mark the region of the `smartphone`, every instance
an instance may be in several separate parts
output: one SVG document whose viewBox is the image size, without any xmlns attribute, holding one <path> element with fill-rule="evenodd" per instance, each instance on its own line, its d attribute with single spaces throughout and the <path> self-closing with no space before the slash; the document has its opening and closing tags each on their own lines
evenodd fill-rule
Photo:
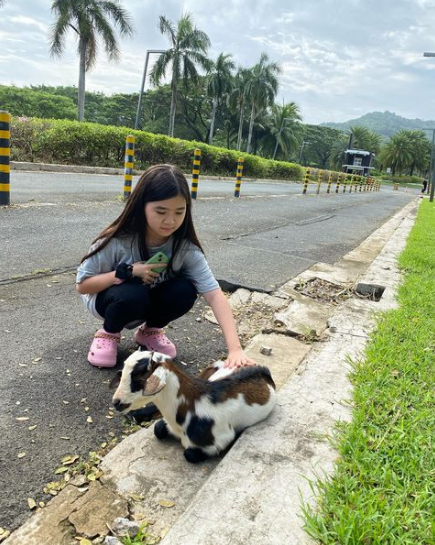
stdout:
<svg viewBox="0 0 435 545">
<path fill-rule="evenodd" d="M 149 260 L 146 261 L 147 264 L 152 264 L 157 263 L 155 264 L 163 263 L 167 263 L 169 262 L 169 258 L 162 252 L 157 252 L 156 254 L 152 256 Z M 166 269 L 166 267 L 156 267 L 151 269 L 154 271 L 159 273 Z"/>
</svg>

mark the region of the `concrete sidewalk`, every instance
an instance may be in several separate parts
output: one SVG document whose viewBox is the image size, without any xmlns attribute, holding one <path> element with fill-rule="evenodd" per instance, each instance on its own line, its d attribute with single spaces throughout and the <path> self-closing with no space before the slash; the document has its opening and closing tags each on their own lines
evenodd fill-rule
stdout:
<svg viewBox="0 0 435 545">
<path fill-rule="evenodd" d="M 177 442 L 161 443 L 154 438 L 152 428 L 144 429 L 127 438 L 106 456 L 101 465 L 102 477 L 88 484 L 83 478 L 71 483 L 43 509 L 37 512 L 3 543 L 9 545 L 69 545 L 78 542 L 77 537 L 86 537 L 96 543 L 117 543 L 107 536 L 117 517 L 151 521 L 148 531 L 164 545 L 283 545 L 310 544 L 311 540 L 304 531 L 301 516 L 301 502 L 315 502 L 308 481 L 331 471 L 337 455 L 327 440 L 338 420 L 348 420 L 351 415 L 345 401 L 351 397 L 347 358 L 361 358 L 377 312 L 394 307 L 396 289 L 401 279 L 396 264 L 412 226 L 419 201 L 415 199 L 334 266 L 318 264 L 284 286 L 271 296 L 263 295 L 260 303 L 274 308 L 273 319 L 263 334 L 253 339 L 247 350 L 258 362 L 269 366 L 280 390 L 278 406 L 268 420 L 246 431 L 224 458 L 210 460 L 197 466 L 189 465 L 184 459 L 181 446 Z M 337 299 L 327 294 L 345 293 L 357 282 L 382 285 L 386 288 L 379 302 L 353 296 L 337 304 Z M 234 308 L 258 304 L 258 294 L 240 290 L 231 298 Z M 301 294 L 301 286 L 310 286 L 314 279 L 323 289 L 323 300 Z M 274 348 L 271 356 L 263 356 L 259 350 L 264 344 Z"/>
</svg>

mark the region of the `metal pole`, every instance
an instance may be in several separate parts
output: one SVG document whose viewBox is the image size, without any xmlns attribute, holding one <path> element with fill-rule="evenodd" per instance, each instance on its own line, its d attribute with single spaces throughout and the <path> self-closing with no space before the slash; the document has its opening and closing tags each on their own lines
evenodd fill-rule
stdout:
<svg viewBox="0 0 435 545">
<path fill-rule="evenodd" d="M 136 130 L 138 129 L 141 110 L 142 102 L 142 98 L 145 86 L 146 80 L 146 76 L 148 67 L 149 55 L 152 54 L 160 54 L 164 53 L 164 50 L 146 50 L 146 56 L 143 74 L 139 96 L 136 116 L 135 120 L 134 129 Z"/>
<path fill-rule="evenodd" d="M 201 151 L 198 147 L 194 151 L 194 156 L 192 172 L 191 196 L 191 198 L 195 200 L 197 198 L 197 194 L 199 181 L 200 168 L 201 158 Z"/>
<path fill-rule="evenodd" d="M 146 57 L 143 74 L 140 92 L 138 102 L 137 111 L 135 120 L 134 129 L 137 130 L 138 128 L 141 109 L 142 101 L 142 97 L 144 90 L 146 78 L 149 56 L 149 51 L 146 52 Z"/>
<path fill-rule="evenodd" d="M 308 141 L 303 141 L 301 145 L 299 157 L 298 163 L 301 164 L 303 152 L 305 145 L 309 143 Z"/>
<path fill-rule="evenodd" d="M 239 158 L 237 167 L 236 180 L 234 196 L 235 197 L 239 198 L 240 196 L 240 190 L 242 178 L 243 171 L 244 159 L 243 158 Z"/>
<path fill-rule="evenodd" d="M 125 154 L 124 163 L 124 200 L 126 200 L 130 197 L 131 193 L 132 179 L 133 175 L 134 159 L 135 137 L 132 135 L 128 135 L 126 138 Z"/>
<path fill-rule="evenodd" d="M 430 202 L 433 202 L 434 198 L 434 158 L 435 136 L 435 128 L 423 128 L 422 130 L 432 131 L 432 141 L 429 171 L 430 196 Z M 427 193 L 429 193 L 429 186 L 427 189 Z"/>
<path fill-rule="evenodd" d="M 10 130 L 11 116 L 7 111 L 0 110 L 0 205 L 10 205 Z"/>
<path fill-rule="evenodd" d="M 432 147 L 431 151 L 430 168 L 430 175 L 429 180 L 431 184 L 430 193 L 430 202 L 433 202 L 434 198 L 434 179 L 433 181 L 434 175 L 433 161 L 434 151 L 435 129 L 430 129 L 428 130 L 432 130 L 433 135 L 432 138 Z M 435 52 L 424 52 L 423 55 L 425 57 L 435 57 Z"/>
<path fill-rule="evenodd" d="M 433 202 L 434 198 L 434 167 L 433 163 L 434 157 L 435 134 L 435 129 L 432 129 L 432 146 L 431 150 L 430 169 L 430 178 L 431 182 L 430 197 L 430 202 Z"/>
</svg>

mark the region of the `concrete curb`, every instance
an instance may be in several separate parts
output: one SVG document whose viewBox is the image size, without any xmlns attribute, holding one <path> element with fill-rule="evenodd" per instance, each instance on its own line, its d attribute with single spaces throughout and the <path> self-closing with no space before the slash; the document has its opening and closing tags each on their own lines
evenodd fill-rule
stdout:
<svg viewBox="0 0 435 545">
<path fill-rule="evenodd" d="M 351 395 L 347 357 L 360 358 L 377 313 L 394 306 L 396 289 L 401 279 L 396 264 L 414 220 L 412 216 L 421 200 L 415 199 L 333 267 L 319 263 L 278 290 L 276 297 L 287 297 L 291 302 L 285 311 L 278 309 L 275 315 L 281 325 L 274 324 L 270 334 L 254 337 L 247 352 L 269 366 L 280 385 L 278 406 L 268 420 L 246 431 L 224 458 L 210 460 L 200 466 L 193 466 L 184 461 L 182 450 L 177 442 L 167 444 L 156 441 L 151 428 L 142 430 L 124 440 L 105 457 L 101 466 L 103 477 L 86 490 L 80 489 L 83 483 L 72 483 L 5 541 L 6 545 L 69 545 L 77 542 L 73 537 L 78 533 L 90 538 L 107 533 L 106 524 L 112 525 L 115 516 L 128 514 L 134 518 L 153 519 L 152 533 L 162 538 L 162 545 L 225 545 L 229 544 L 276 545 L 283 543 L 302 544 L 312 543 L 302 528 L 300 501 L 314 503 L 314 499 L 308 480 L 332 471 L 336 454 L 325 438 L 332 433 L 336 421 L 350 419 L 350 409 L 342 402 Z M 313 278 L 339 283 L 354 283 L 357 279 L 385 285 L 386 289 L 380 303 L 352 298 L 321 317 L 320 322 L 311 321 L 310 312 L 305 313 L 309 328 L 319 329 L 325 341 L 315 344 L 312 349 L 289 335 L 294 334 L 301 307 L 291 315 L 295 285 Z M 259 349 L 262 344 L 274 346 L 272 356 L 260 356 Z M 173 500 L 174 506 L 168 509 L 159 504 L 159 500 Z"/>
<path fill-rule="evenodd" d="M 329 340 L 312 350 L 297 372 L 279 392 L 279 406 L 267 421 L 247 430 L 215 470 L 189 507 L 162 541 L 160 545 L 226 545 L 230 544 L 273 545 L 288 543 L 295 545 L 306 545 L 314 543 L 303 530 L 301 503 L 316 503 L 308 480 L 317 480 L 332 471 L 337 454 L 326 438 L 332 435 L 336 421 L 347 421 L 352 417 L 346 401 L 351 397 L 351 386 L 347 377 L 349 370 L 348 357 L 355 359 L 361 356 L 368 337 L 374 326 L 376 313 L 395 307 L 395 294 L 401 278 L 395 262 L 403 249 L 414 220 L 408 217 L 415 205 L 415 201 L 402 218 L 400 214 L 391 220 L 396 226 L 394 234 L 361 278 L 368 282 L 375 280 L 387 286 L 382 300 L 378 303 L 368 300 L 348 299 L 329 320 Z"/>
<path fill-rule="evenodd" d="M 82 174 L 113 175 L 124 175 L 124 167 L 119 167 L 115 168 L 111 167 L 102 167 L 78 165 L 70 165 L 26 162 L 10 161 L 11 171 L 38 172 L 58 172 Z M 243 177 L 243 181 L 269 183 L 300 183 L 302 182 L 291 180 L 280 180 L 253 178 Z M 235 184 L 236 176 L 232 177 L 218 176 L 201 174 L 199 179 L 233 181 Z M 144 171 L 142 170 L 133 170 L 133 176 L 140 176 Z M 192 174 L 185 174 L 188 179 L 192 178 Z"/>
</svg>

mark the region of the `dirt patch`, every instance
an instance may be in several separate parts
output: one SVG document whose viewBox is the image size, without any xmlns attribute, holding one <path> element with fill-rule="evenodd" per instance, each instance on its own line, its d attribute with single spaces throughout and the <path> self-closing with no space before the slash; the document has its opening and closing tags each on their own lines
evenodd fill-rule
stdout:
<svg viewBox="0 0 435 545">
<path fill-rule="evenodd" d="M 253 302 L 251 301 L 239 307 L 233 308 L 233 314 L 238 324 L 238 328 L 239 336 L 241 340 L 242 346 L 246 346 L 253 337 L 261 333 L 273 323 L 273 319 L 276 309 L 266 304 L 259 302 Z"/>
<path fill-rule="evenodd" d="M 306 282 L 297 284 L 296 283 L 294 289 L 304 295 L 317 300 L 335 305 L 337 305 L 354 295 L 354 290 L 353 286 L 336 284 L 318 278 L 314 278 Z"/>
</svg>

